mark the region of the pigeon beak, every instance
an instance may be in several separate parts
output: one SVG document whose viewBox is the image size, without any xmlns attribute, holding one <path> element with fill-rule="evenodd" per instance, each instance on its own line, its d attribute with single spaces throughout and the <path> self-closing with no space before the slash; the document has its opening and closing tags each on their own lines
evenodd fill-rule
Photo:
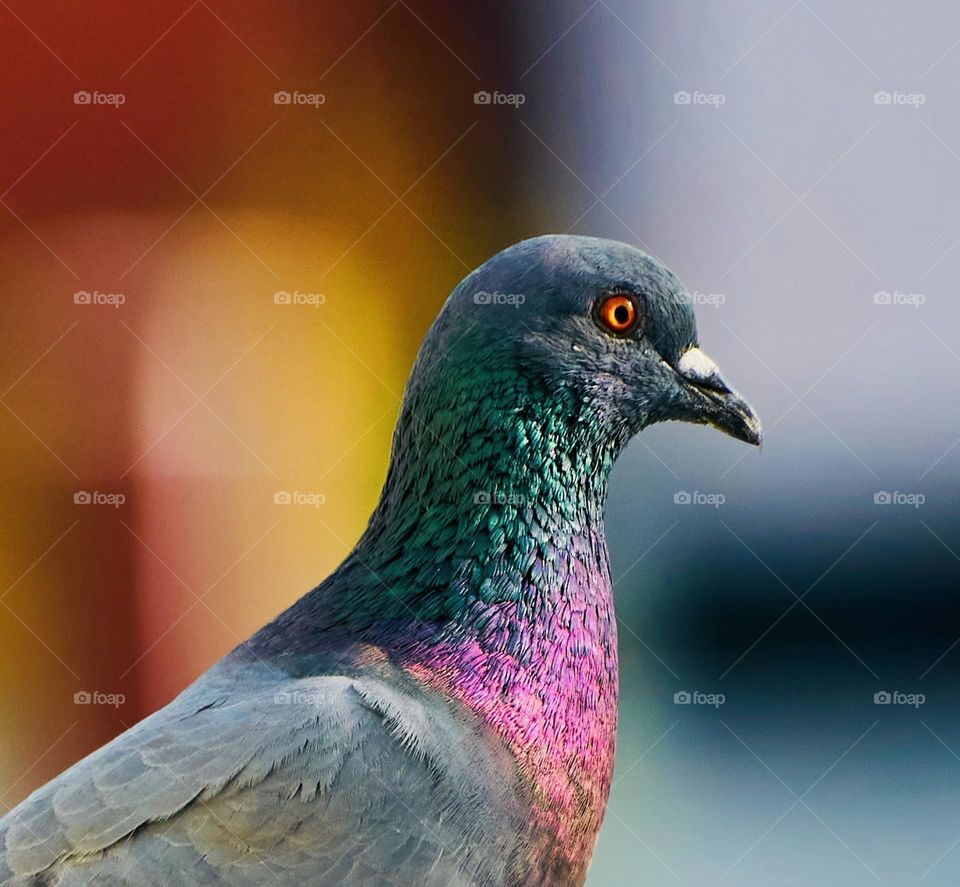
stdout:
<svg viewBox="0 0 960 887">
<path fill-rule="evenodd" d="M 753 445 L 760 445 L 762 441 L 762 431 L 760 421 L 748 403 L 724 381 L 716 364 L 698 347 L 692 347 L 684 353 L 674 368 L 681 378 L 687 391 L 696 398 L 689 420 L 709 424 L 737 439 Z"/>
</svg>

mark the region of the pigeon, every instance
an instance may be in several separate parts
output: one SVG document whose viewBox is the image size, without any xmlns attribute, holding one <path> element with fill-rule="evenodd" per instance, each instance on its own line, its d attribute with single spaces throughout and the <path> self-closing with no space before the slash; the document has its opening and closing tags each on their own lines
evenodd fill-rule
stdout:
<svg viewBox="0 0 960 887">
<path fill-rule="evenodd" d="M 670 419 L 711 425 L 749 444 L 761 443 L 760 421 L 698 345 L 691 297 L 663 264 L 629 245 L 591 237 L 555 235 L 527 239 L 496 254 L 457 285 L 425 338 L 406 387 L 382 495 L 358 544 L 334 573 L 202 675 L 174 700 L 33 793 L 0 821 L 0 885 L 31 887 L 225 885 L 364 885 L 368 887 L 569 887 L 583 884 L 609 795 L 616 733 L 618 682 L 616 627 L 603 512 L 611 466 L 632 436 L 650 424 Z"/>
</svg>

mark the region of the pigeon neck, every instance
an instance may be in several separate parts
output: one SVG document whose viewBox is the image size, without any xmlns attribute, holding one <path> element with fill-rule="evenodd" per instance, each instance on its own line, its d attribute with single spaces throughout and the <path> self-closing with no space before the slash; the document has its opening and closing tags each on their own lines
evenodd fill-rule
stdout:
<svg viewBox="0 0 960 887">
<path fill-rule="evenodd" d="M 511 536 L 522 537 L 528 529 L 551 535 L 554 546 L 563 547 L 573 535 L 600 532 L 609 471 L 626 438 L 608 432 L 601 419 L 570 387 L 547 388 L 511 366 L 482 370 L 449 362 L 426 374 L 415 371 L 394 436 L 392 459 L 383 493 L 358 549 L 365 557 L 394 559 L 400 547 L 432 550 L 438 560 L 446 556 L 452 560 L 503 555 Z"/>
<path fill-rule="evenodd" d="M 560 859 L 544 858 L 543 865 L 579 868 L 589 858 L 606 803 L 613 760 L 617 688 L 616 630 L 602 514 L 610 469 L 621 443 L 604 433 L 599 420 L 567 390 L 543 392 L 512 370 L 503 380 L 471 380 L 455 391 L 446 390 L 442 402 L 459 404 L 457 412 L 440 410 L 417 388 L 409 392 L 394 440 L 394 457 L 380 505 L 353 557 L 375 578 L 377 619 L 371 633 L 410 674 L 468 706 L 514 750 L 535 799 L 532 826 L 555 837 L 547 846 L 563 848 Z"/>
</svg>

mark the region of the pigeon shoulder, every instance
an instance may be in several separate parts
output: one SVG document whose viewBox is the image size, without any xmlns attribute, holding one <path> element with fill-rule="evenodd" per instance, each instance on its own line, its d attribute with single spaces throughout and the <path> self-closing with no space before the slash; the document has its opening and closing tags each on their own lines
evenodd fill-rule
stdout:
<svg viewBox="0 0 960 887">
<path fill-rule="evenodd" d="M 233 885 L 325 883 L 391 885 L 402 871 L 405 884 L 413 873 L 420 884 L 510 884 L 509 868 L 526 853 L 516 836 L 523 833 L 514 760 L 453 704 L 384 664 L 344 673 L 294 677 L 259 663 L 232 664 L 228 658 L 169 704 L 45 785 L 0 820 L 0 883 L 12 887 L 57 887 L 93 883 L 122 885 L 227 883 Z"/>
</svg>

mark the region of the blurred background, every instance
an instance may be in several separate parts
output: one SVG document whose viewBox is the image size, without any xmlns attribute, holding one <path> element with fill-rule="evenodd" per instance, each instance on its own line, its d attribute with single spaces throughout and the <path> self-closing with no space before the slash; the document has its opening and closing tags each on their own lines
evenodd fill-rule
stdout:
<svg viewBox="0 0 960 887">
<path fill-rule="evenodd" d="M 509 243 L 538 233 L 571 231 L 626 240 L 660 257 L 686 282 L 696 302 L 702 344 L 765 418 L 766 442 L 761 454 L 701 427 L 658 426 L 636 439 L 615 470 L 607 513 L 621 631 L 623 693 L 616 779 L 589 884 L 956 884 L 960 873 L 960 488 L 960 340 L 956 277 L 960 259 L 960 6 L 948 3 L 716 0 L 441 3 L 437 0 L 259 4 L 237 0 L 67 4 L 3 0 L 0 177 L 0 811 L 174 696 L 199 673 L 331 571 L 359 536 L 381 486 L 402 387 L 422 336 L 449 291 L 466 272 Z"/>
</svg>

